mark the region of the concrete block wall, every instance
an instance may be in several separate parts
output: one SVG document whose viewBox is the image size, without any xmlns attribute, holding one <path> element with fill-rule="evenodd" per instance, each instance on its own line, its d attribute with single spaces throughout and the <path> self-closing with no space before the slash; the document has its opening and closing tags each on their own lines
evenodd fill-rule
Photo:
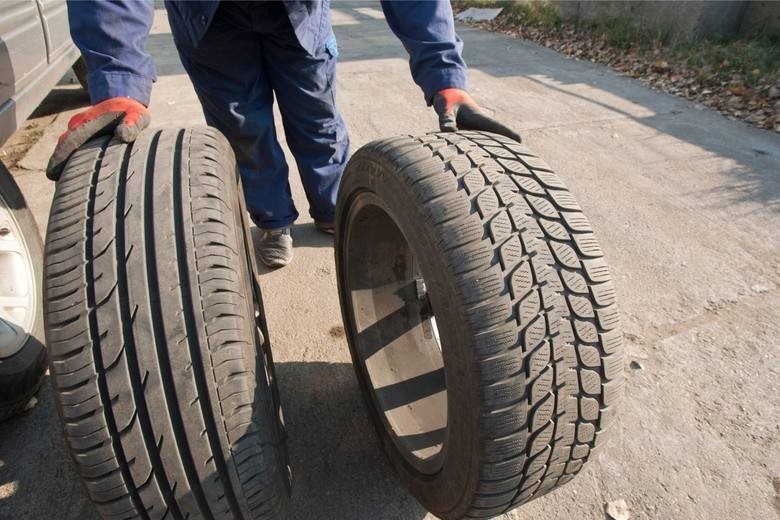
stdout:
<svg viewBox="0 0 780 520">
<path fill-rule="evenodd" d="M 754 36 L 761 33 L 777 36 L 780 36 L 780 1 L 776 0 L 770 0 L 768 1 L 748 1 L 747 6 L 742 21 L 740 29 L 740 34 L 746 36 Z"/>
</svg>

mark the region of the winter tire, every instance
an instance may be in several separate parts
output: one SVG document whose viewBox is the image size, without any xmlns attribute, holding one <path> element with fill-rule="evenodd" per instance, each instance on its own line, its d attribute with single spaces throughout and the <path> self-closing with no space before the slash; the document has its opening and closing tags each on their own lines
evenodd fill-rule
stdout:
<svg viewBox="0 0 780 520">
<path fill-rule="evenodd" d="M 350 160 L 341 184 L 337 208 L 336 261 L 343 318 L 358 378 L 387 456 L 402 481 L 426 508 L 443 519 L 498 516 L 571 480 L 602 442 L 621 394 L 623 362 L 622 340 L 613 284 L 588 220 L 558 177 L 525 147 L 509 139 L 487 133 L 461 132 L 388 139 L 367 144 Z"/>
<path fill-rule="evenodd" d="M 210 128 L 145 131 L 132 145 L 101 137 L 88 143 L 71 157 L 57 186 L 47 230 L 45 265 L 45 322 L 54 392 L 69 449 L 91 500 L 104 518 L 282 518 L 289 497 L 289 476 L 285 440 L 259 290 L 254 273 L 253 249 L 248 246 L 246 218 L 232 151 L 222 135 Z"/>
<path fill-rule="evenodd" d="M 0 162 L 0 422 L 22 411 L 40 386 L 46 367 L 46 353 L 41 341 L 43 337 L 43 316 L 41 298 L 42 245 L 39 231 L 22 195 L 8 170 Z"/>
</svg>

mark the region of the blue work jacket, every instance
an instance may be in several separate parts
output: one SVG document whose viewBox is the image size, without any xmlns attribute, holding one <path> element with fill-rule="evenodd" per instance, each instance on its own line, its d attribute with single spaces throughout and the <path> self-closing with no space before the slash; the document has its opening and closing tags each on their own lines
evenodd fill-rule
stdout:
<svg viewBox="0 0 780 520">
<path fill-rule="evenodd" d="M 135 1 L 131 0 L 97 1 L 68 0 L 68 13 L 72 37 L 87 62 L 89 72 L 88 80 L 92 103 L 119 96 L 129 97 L 148 105 L 156 70 L 152 59 L 144 48 L 153 21 L 154 5 L 152 0 Z M 463 43 L 455 31 L 450 1 L 396 1 L 384 0 L 381 4 L 390 28 L 401 41 L 409 54 L 411 72 L 414 80 L 422 89 L 429 105 L 436 91 L 449 87 L 467 89 L 466 66 L 461 56 Z M 312 55 L 332 36 L 329 1 L 292 0 L 284 2 L 289 19 L 301 46 Z M 218 0 L 180 1 L 165 0 L 173 35 L 178 45 L 197 46 L 209 27 L 218 6 Z"/>
</svg>

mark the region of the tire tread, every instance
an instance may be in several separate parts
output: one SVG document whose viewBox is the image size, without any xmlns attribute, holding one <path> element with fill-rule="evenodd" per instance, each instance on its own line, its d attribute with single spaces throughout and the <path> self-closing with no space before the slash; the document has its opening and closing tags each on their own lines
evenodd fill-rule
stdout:
<svg viewBox="0 0 780 520">
<path fill-rule="evenodd" d="M 254 310 L 245 293 L 249 266 L 228 277 L 212 275 L 225 268 L 207 260 L 218 255 L 224 265 L 242 266 L 244 239 L 232 152 L 222 136 L 211 128 L 147 130 L 130 146 L 108 138 L 93 140 L 73 155 L 57 187 L 51 214 L 57 225 L 49 228 L 45 271 L 45 317 L 54 392 L 69 448 L 91 500 L 104 518 L 278 518 L 285 510 L 290 490 L 283 431 L 277 422 L 264 369 L 255 366 L 266 360 L 257 357 Z M 205 219 L 194 192 L 212 187 L 218 180 L 222 203 L 209 208 L 210 217 Z M 221 240 L 208 240 L 213 220 L 221 220 Z M 219 372 L 230 363 L 233 370 L 223 377 Z M 199 263 L 201 251 L 207 245 L 206 262 Z M 224 302 L 224 294 L 234 294 L 232 301 Z M 230 312 L 211 310 L 230 305 Z"/>
</svg>

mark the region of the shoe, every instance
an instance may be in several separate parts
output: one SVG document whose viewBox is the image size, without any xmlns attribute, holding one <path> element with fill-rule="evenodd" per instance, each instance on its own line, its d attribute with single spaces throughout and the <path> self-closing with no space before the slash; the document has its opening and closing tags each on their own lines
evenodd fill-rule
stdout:
<svg viewBox="0 0 780 520">
<path fill-rule="evenodd" d="M 335 234 L 335 224 L 332 222 L 323 222 L 315 221 L 315 226 L 317 230 L 324 233 L 331 234 L 331 235 Z"/>
<path fill-rule="evenodd" d="M 272 268 L 276 268 L 288 265 L 291 261 L 293 257 L 293 241 L 291 235 L 290 226 L 274 229 L 261 229 L 262 234 L 259 246 L 259 254 L 260 258 L 265 265 Z"/>
</svg>

